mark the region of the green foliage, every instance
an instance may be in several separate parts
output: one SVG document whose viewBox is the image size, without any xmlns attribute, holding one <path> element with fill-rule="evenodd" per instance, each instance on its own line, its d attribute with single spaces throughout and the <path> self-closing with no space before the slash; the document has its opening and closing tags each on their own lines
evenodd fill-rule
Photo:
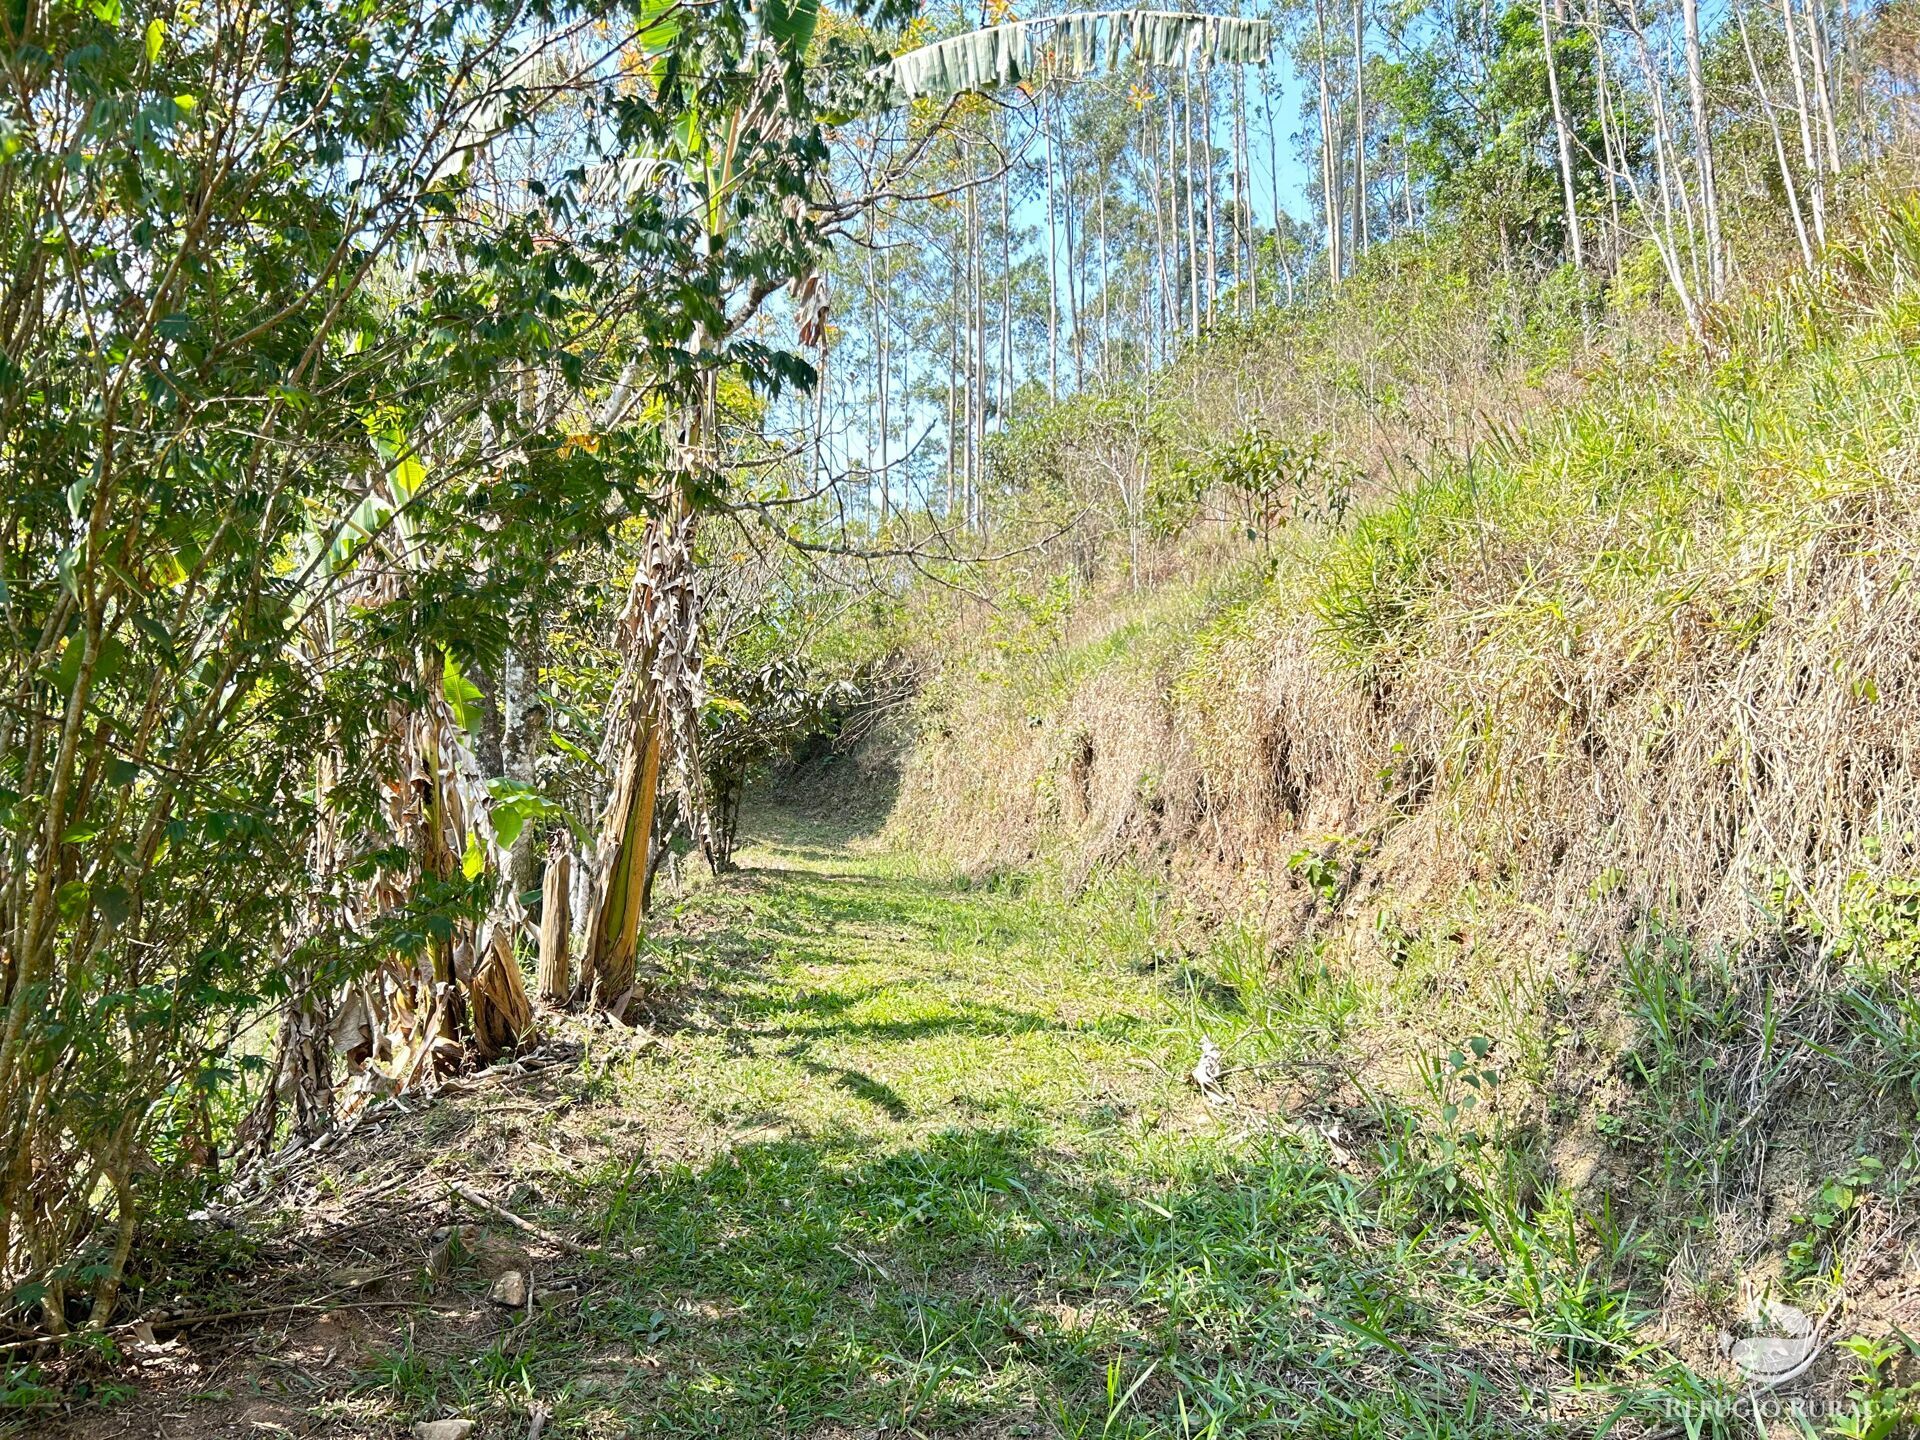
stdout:
<svg viewBox="0 0 1920 1440">
<path fill-rule="evenodd" d="M 1343 660 L 1360 668 L 1385 663 L 1417 635 L 1423 601 L 1438 581 L 1433 567 L 1453 523 L 1470 500 L 1454 482 L 1420 487 L 1386 509 L 1362 516 L 1326 564 L 1314 604 L 1330 643 Z"/>
<path fill-rule="evenodd" d="M 1900 876 L 1877 877 L 1857 871 L 1847 877 L 1840 894 L 1839 926 L 1832 942 L 1836 953 L 1869 969 L 1911 979 L 1920 973 L 1920 877 Z"/>
<path fill-rule="evenodd" d="M 740 810 L 748 781 L 759 767 L 791 755 L 804 741 L 830 734 L 860 691 L 852 679 L 824 676 L 798 651 L 755 654 L 751 650 L 722 653 L 709 663 L 706 678 L 710 689 L 701 725 L 701 758 L 708 794 L 708 856 L 716 871 L 730 867 L 737 838 Z"/>
<path fill-rule="evenodd" d="M 996 650 L 1016 669 L 1035 665 L 1056 652 L 1064 638 L 1073 607 L 1073 588 L 1069 576 L 1057 575 L 1045 578 L 1032 590 L 1016 582 L 1002 590 L 997 608 L 988 620 L 988 635 Z"/>
<path fill-rule="evenodd" d="M 1804 1214 L 1793 1215 L 1790 1221 L 1797 1233 L 1787 1246 L 1788 1274 L 1795 1279 L 1804 1279 L 1828 1269 L 1833 1253 L 1855 1221 L 1868 1192 L 1880 1181 L 1885 1166 L 1874 1156 L 1860 1156 L 1845 1174 L 1821 1184 Z"/>
<path fill-rule="evenodd" d="M 1352 883 L 1357 867 L 1373 848 L 1361 838 L 1328 834 L 1315 845 L 1298 849 L 1286 861 L 1289 872 L 1301 878 L 1323 905 L 1330 908 L 1336 906 Z"/>
<path fill-rule="evenodd" d="M 1256 425 L 1194 458 L 1176 457 L 1165 478 L 1153 486 L 1149 504 L 1157 531 L 1176 535 L 1188 527 L 1210 494 L 1224 495 L 1248 540 L 1270 540 L 1276 526 L 1299 520 L 1338 526 L 1351 503 L 1356 472 L 1330 455 L 1327 437 L 1320 433 L 1298 442 L 1275 437 Z"/>
<path fill-rule="evenodd" d="M 1434 213 L 1472 251 L 1474 262 L 1488 269 L 1560 254 L 1564 243 L 1564 211 L 1553 153 L 1550 101 L 1538 6 L 1521 0 L 1497 10 L 1446 0 L 1432 0 L 1391 14 L 1387 23 L 1402 42 L 1391 58 L 1373 62 L 1373 90 L 1398 126 L 1411 168 L 1427 190 Z M 1588 29 L 1567 24 L 1555 38 L 1554 53 L 1562 104 L 1571 121 L 1577 157 L 1598 156 L 1605 152 L 1597 97 L 1595 40 Z M 1578 165 L 1577 184 L 1583 210 L 1596 207 L 1605 181 L 1596 163 Z M 1629 156 L 1637 154 L 1640 141 L 1630 137 Z"/>
<path fill-rule="evenodd" d="M 472 824 L 449 877 L 396 850 L 393 824 L 421 776 L 395 773 L 393 731 L 443 700 L 477 727 L 484 686 L 529 598 L 553 585 L 556 561 L 602 545 L 609 513 L 656 514 L 668 500 L 670 412 L 718 372 L 762 396 L 812 380 L 811 366 L 744 328 L 745 301 L 809 270 L 823 241 L 803 202 L 825 161 L 814 104 L 850 76 L 805 71 L 813 7 L 760 12 L 735 0 L 661 21 L 658 4 L 584 0 L 528 20 L 515 4 L 298 7 L 246 19 L 115 4 L 49 7 L 0 40 L 10 84 L 0 106 L 0 492 L 0 932 L 0 1109 L 10 1138 L 0 1191 L 0 1255 L 9 1321 L 53 1329 L 108 1323 L 137 1225 L 155 1203 L 184 1204 L 214 1177 L 212 1115 L 231 1126 L 241 1067 L 208 1064 L 282 1002 L 325 992 L 381 957 L 441 946 L 479 907 L 490 853 Z M 557 817 L 550 800 L 524 783 L 494 792 L 494 839 Z M 649 400 L 607 433 L 588 433 L 622 373 L 641 377 Z M 576 36 L 635 33 L 635 72 L 582 57 Z M 695 474 L 684 489 L 710 501 L 726 482 Z"/>
<path fill-rule="evenodd" d="M 1442 1123 L 1451 1126 L 1461 1115 L 1477 1106 L 1483 1093 L 1490 1093 L 1500 1082 L 1499 1072 L 1486 1064 L 1494 1043 L 1486 1036 L 1475 1036 L 1468 1041 L 1465 1049 L 1454 1048 L 1444 1057 L 1428 1057 L 1427 1078 L 1428 1091 L 1439 1104 Z"/>
<path fill-rule="evenodd" d="M 1861 1368 L 1850 1387 L 1848 1412 L 1831 1418 L 1824 1432 L 1835 1440 L 1890 1440 L 1910 1433 L 1920 1418 L 1920 1386 L 1902 1379 L 1914 1360 L 1920 1359 L 1920 1347 L 1913 1338 L 1896 1331 L 1892 1338 L 1853 1336 L 1839 1341 L 1839 1347 L 1856 1358 Z"/>
</svg>

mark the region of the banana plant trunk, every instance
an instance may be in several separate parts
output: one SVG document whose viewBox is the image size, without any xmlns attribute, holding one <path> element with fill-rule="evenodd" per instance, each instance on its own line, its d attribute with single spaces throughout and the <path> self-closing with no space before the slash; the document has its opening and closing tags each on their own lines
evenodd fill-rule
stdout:
<svg viewBox="0 0 1920 1440">
<path fill-rule="evenodd" d="M 601 818 L 580 935 L 578 995 L 617 1016 L 624 1014 L 636 986 L 641 923 L 648 902 L 663 763 L 671 761 L 676 782 L 689 799 L 688 814 L 699 816 L 698 718 L 701 695 L 698 600 L 693 552 L 695 515 L 685 475 L 702 465 L 716 405 L 712 376 L 706 376 L 683 411 L 677 463 L 683 474 L 673 477 L 664 514 L 650 520 L 616 636 L 623 663 L 601 752 L 602 769 L 616 778 Z M 707 335 L 698 332 L 694 350 L 706 350 Z"/>
<path fill-rule="evenodd" d="M 634 688 L 627 723 L 631 731 L 609 805 L 603 817 L 599 849 L 607 858 L 598 903 L 590 909 L 587 930 L 582 941 L 580 986 L 589 1002 L 603 1008 L 623 1010 L 635 983 L 639 934 L 661 759 L 660 730 L 652 678 L 643 674 Z"/>
<path fill-rule="evenodd" d="M 572 990 L 570 943 L 572 938 L 570 922 L 571 856 L 565 848 L 557 848 L 550 854 L 544 877 L 539 937 L 537 987 L 542 999 L 551 1004 L 564 1004 Z"/>
<path fill-rule="evenodd" d="M 626 658 L 602 755 L 604 768 L 616 778 L 601 819 L 595 852 L 598 862 L 580 939 L 578 993 L 591 1004 L 622 1013 L 636 984 L 637 959 L 656 832 L 655 818 L 664 764 L 673 760 L 681 785 L 697 783 L 696 731 L 699 700 L 698 617 L 692 550 L 694 525 L 689 505 L 677 497 L 671 515 L 651 521 L 620 626 L 620 647 Z"/>
<path fill-rule="evenodd" d="M 388 780 L 389 822 L 412 856 L 411 875 L 393 876 L 378 884 L 369 899 L 376 912 L 403 904 L 415 875 L 449 883 L 461 874 L 470 851 L 477 851 L 498 880 L 489 914 L 477 924 L 465 921 L 433 937 L 419 957 L 393 955 L 369 993 L 375 1057 L 387 1061 L 393 1081 L 404 1089 L 427 1072 L 451 1070 L 461 1063 L 464 1042 L 470 1042 L 479 1060 L 488 1061 L 513 1048 L 533 1027 L 533 1014 L 514 951 L 525 915 L 508 871 L 508 854 L 494 837 L 487 789 L 448 702 L 438 690 L 434 656 L 424 660 L 422 705 L 394 708 L 386 741 L 393 770 Z"/>
</svg>

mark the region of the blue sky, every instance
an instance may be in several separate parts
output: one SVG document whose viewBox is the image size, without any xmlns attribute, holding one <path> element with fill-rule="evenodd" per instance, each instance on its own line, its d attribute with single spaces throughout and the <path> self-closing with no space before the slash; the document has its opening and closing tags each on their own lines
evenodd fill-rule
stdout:
<svg viewBox="0 0 1920 1440">
<path fill-rule="evenodd" d="M 1279 204 L 1298 220 L 1312 214 L 1309 186 L 1318 182 L 1297 154 L 1293 134 L 1299 125 L 1304 86 L 1294 72 L 1286 46 L 1276 41 L 1270 66 L 1276 85 L 1271 110 L 1278 154 Z M 871 382 L 870 375 L 843 373 L 835 380 L 844 428 L 827 439 L 828 462 L 839 470 L 879 452 L 877 438 L 865 434 L 865 411 L 856 398 Z M 1264 105 L 1254 97 L 1261 67 L 1247 67 L 1248 136 L 1252 209 L 1262 226 L 1272 225 L 1274 187 Z M 896 435 L 889 450 L 897 462 L 903 442 L 899 432 L 903 427 L 911 444 L 932 428 L 924 453 L 944 454 L 944 418 L 939 408 L 919 407 L 905 416 L 897 394 L 891 409 Z M 1013 222 L 1037 236 L 1038 251 L 1045 256 L 1045 194 L 1037 193 L 1022 198 L 1014 207 Z M 1215 144 L 1223 153 L 1232 151 L 1232 124 L 1222 95 L 1216 93 Z M 1046 354 L 1022 353 L 1016 341 L 1015 373 L 1018 378 L 1045 377 Z M 930 366 L 944 372 L 944 357 L 918 354 L 911 357 L 922 378 Z M 1066 291 L 1064 277 L 1060 280 L 1063 358 L 1066 351 Z M 863 332 L 866 316 L 842 314 L 837 322 Z M 1036 140 L 1028 158 L 1036 163 L 1041 155 Z M 1216 70 L 1216 89 L 1226 83 L 1223 70 Z M 1071 366 L 1062 373 L 1062 383 L 1070 383 Z M 1059 257 L 1064 268 L 1064 242 Z"/>
</svg>

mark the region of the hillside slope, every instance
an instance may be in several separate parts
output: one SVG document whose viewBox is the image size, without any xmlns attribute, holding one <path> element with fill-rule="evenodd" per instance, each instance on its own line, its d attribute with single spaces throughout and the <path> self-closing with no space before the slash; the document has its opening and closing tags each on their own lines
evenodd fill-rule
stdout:
<svg viewBox="0 0 1920 1440">
<path fill-rule="evenodd" d="M 1414 1108 L 1433 1164 L 1524 1214 L 1560 1208 L 1593 1259 L 1593 1283 L 1660 1301 L 1637 1340 L 1667 1344 L 1700 1374 L 1730 1374 L 1718 1337 L 1768 1290 L 1828 1320 L 1822 1336 L 1885 1335 L 1920 1322 L 1911 1247 L 1920 1057 L 1920 620 L 1913 588 L 1920 550 L 1920 204 L 1900 193 L 1868 206 L 1821 276 L 1768 287 L 1719 317 L 1712 358 L 1648 343 L 1595 345 L 1497 407 L 1474 400 L 1460 423 L 1478 442 L 1420 456 L 1404 403 L 1347 432 L 1359 484 L 1351 517 L 1283 528 L 1268 551 L 1196 531 L 1116 585 L 1022 577 L 992 612 L 938 645 L 894 824 L 899 834 L 984 870 L 1042 860 L 1074 883 L 1113 867 L 1149 873 L 1165 899 L 1165 942 L 1237 989 L 1260 980 L 1226 1045 L 1236 1060 L 1296 1076 L 1334 1065 L 1350 1106 L 1389 1093 Z M 1267 408 L 1182 412 L 1203 446 L 1251 429 L 1291 435 L 1320 418 L 1281 396 Z M 1338 1043 L 1290 1022 L 1302 999 L 1331 984 L 1353 989 Z M 1236 374 L 1300 357 L 1291 341 L 1228 355 Z M 1043 455 L 1069 491 L 1084 442 Z M 1440 365 L 1433 405 L 1476 393 Z M 1624 1255 L 1604 1239 L 1624 1224 L 1638 1237 Z M 1389 361 L 1417 374 L 1423 358 L 1403 345 Z"/>
</svg>

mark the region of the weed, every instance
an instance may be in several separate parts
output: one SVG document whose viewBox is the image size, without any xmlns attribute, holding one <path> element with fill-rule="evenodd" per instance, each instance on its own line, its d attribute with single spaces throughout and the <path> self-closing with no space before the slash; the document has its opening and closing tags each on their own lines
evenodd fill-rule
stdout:
<svg viewBox="0 0 1920 1440">
<path fill-rule="evenodd" d="M 1920 1344 L 1901 1333 L 1891 1338 L 1852 1337 L 1840 1342 L 1840 1348 L 1851 1354 L 1862 1367 L 1850 1387 L 1848 1412 L 1831 1419 L 1826 1432 L 1837 1440 L 1888 1440 L 1911 1433 L 1915 1424 L 1920 1422 L 1920 1385 L 1900 1383 L 1895 1366 L 1920 1358 Z"/>
<path fill-rule="evenodd" d="M 1879 1180 L 1885 1164 L 1873 1156 L 1861 1156 L 1845 1174 L 1820 1186 L 1806 1212 L 1792 1216 L 1791 1224 L 1800 1232 L 1788 1244 L 1786 1258 L 1790 1276 L 1804 1279 L 1830 1266 L 1832 1256 L 1857 1217 L 1867 1193 Z"/>
</svg>

